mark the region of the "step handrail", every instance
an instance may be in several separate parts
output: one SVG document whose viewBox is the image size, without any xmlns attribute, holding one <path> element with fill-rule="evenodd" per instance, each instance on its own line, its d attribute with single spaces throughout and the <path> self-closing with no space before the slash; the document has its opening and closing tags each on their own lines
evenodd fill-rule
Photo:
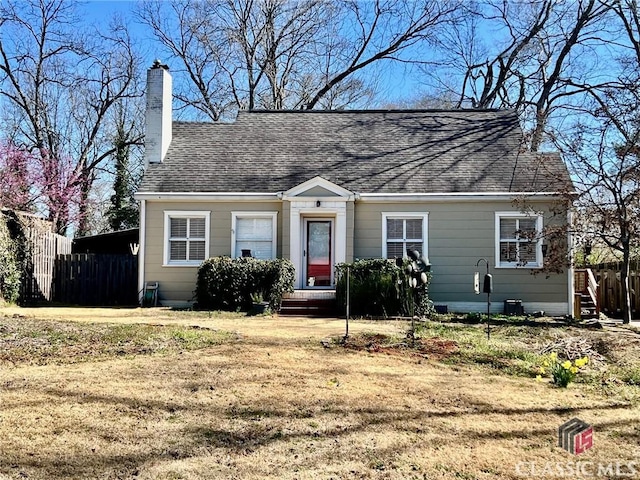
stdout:
<svg viewBox="0 0 640 480">
<path fill-rule="evenodd" d="M 596 315 L 600 314 L 599 288 L 599 285 L 591 269 L 586 269 L 587 276 L 588 280 L 587 285 L 587 291 L 593 303 L 596 307 Z"/>
</svg>

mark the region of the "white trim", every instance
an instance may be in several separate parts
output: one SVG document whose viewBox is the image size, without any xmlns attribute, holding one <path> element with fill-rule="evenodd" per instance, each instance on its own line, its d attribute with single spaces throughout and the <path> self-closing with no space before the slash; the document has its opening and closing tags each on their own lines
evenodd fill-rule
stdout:
<svg viewBox="0 0 640 480">
<path fill-rule="evenodd" d="M 329 287 L 311 287 L 304 281 L 308 275 L 307 271 L 308 267 L 306 255 L 303 255 L 302 262 L 302 290 L 316 290 L 330 288 L 335 288 L 334 282 L 335 280 L 333 266 L 337 263 L 335 259 L 336 249 L 336 233 L 337 229 L 336 225 L 337 221 L 337 216 L 326 217 L 318 216 L 303 216 L 302 219 L 301 226 L 302 230 L 301 235 L 303 250 L 306 250 L 308 242 L 307 227 L 309 221 L 321 221 L 330 222 L 331 227 L 330 249 L 331 253 L 330 257 L 331 271 L 330 278 L 331 278 Z"/>
<path fill-rule="evenodd" d="M 142 304 L 144 295 L 145 275 L 146 236 L 146 200 L 140 200 L 140 214 L 139 237 L 138 264 L 138 295 L 139 303 Z"/>
<path fill-rule="evenodd" d="M 210 211 L 198 211 L 164 210 L 164 231 L 163 254 L 163 267 L 184 267 L 199 266 L 203 261 L 209 257 L 210 247 Z M 170 261 L 170 254 L 169 245 L 170 231 L 170 218 L 205 218 L 205 258 L 201 260 Z"/>
<path fill-rule="evenodd" d="M 352 201 L 356 198 L 353 196 L 348 197 L 328 196 L 295 196 L 283 195 L 283 200 L 288 201 L 298 201 L 303 198 L 306 201 L 311 201 L 315 202 L 320 201 L 321 203 L 329 201 L 330 202 L 343 202 L 343 203 Z"/>
<path fill-rule="evenodd" d="M 423 251 L 421 253 L 424 257 L 428 259 L 428 218 L 429 212 L 382 212 L 382 250 L 382 258 L 387 259 L 387 218 L 398 219 L 411 219 L 420 218 L 423 220 L 422 229 L 422 235 Z M 407 257 L 406 252 L 403 252 L 403 258 Z"/>
<path fill-rule="evenodd" d="M 248 192 L 219 192 L 213 193 L 191 192 L 138 192 L 133 197 L 138 200 L 167 200 L 176 201 L 180 200 L 191 201 L 204 201 L 208 202 L 215 201 L 219 201 L 230 202 L 228 201 L 241 202 L 270 201 L 279 202 L 282 197 L 282 193 Z"/>
<path fill-rule="evenodd" d="M 495 213 L 494 252 L 495 269 L 539 269 L 543 267 L 544 258 L 543 260 L 542 249 L 543 237 L 540 235 L 536 242 L 536 263 L 530 264 L 518 265 L 518 262 L 505 262 L 503 264 L 500 260 L 500 218 L 536 218 L 536 231 L 539 236 L 543 230 L 543 214 L 540 212 L 528 213 L 524 213 L 520 211 L 496 211 Z"/>
<path fill-rule="evenodd" d="M 317 197 L 321 199 L 331 198 L 335 201 L 354 200 L 366 202 L 377 202 L 382 203 L 387 202 L 462 201 L 466 202 L 477 201 L 501 201 L 508 198 L 525 197 L 542 201 L 551 198 L 562 198 L 563 194 L 556 192 L 488 192 L 484 193 L 472 192 L 438 193 L 356 193 L 345 190 L 341 187 L 334 186 L 345 191 L 336 193 L 337 197 Z M 286 197 L 287 200 L 292 200 L 292 195 L 297 200 L 301 198 L 311 198 L 295 196 L 291 192 L 298 194 L 298 186 L 286 192 L 137 192 L 133 197 L 138 200 L 176 200 L 199 201 L 234 201 L 238 202 L 263 201 L 279 201 Z M 315 186 L 327 187 L 319 184 Z"/>
<path fill-rule="evenodd" d="M 278 212 L 269 212 L 261 211 L 257 212 L 253 211 L 231 211 L 232 218 L 231 229 L 231 258 L 236 258 L 236 226 L 237 218 L 272 218 L 272 248 L 271 259 L 275 259 L 277 255 L 277 216 Z"/>
<path fill-rule="evenodd" d="M 335 253 L 333 259 L 335 263 L 344 263 L 346 260 L 347 231 L 346 210 L 346 202 L 334 201 L 336 202 L 327 201 L 320 207 L 316 207 L 316 202 L 305 197 L 298 197 L 290 203 L 290 259 L 294 265 L 296 272 L 295 288 L 300 289 L 304 288 L 302 244 L 303 240 L 302 233 L 304 217 L 329 218 L 335 218 Z"/>
<path fill-rule="evenodd" d="M 563 302 L 523 302 L 522 305 L 525 313 L 528 314 L 538 311 L 544 311 L 545 315 L 556 316 L 562 316 L 568 313 L 571 303 L 567 304 Z M 449 312 L 462 313 L 478 312 L 484 314 L 487 312 L 487 302 L 440 302 L 436 299 L 432 299 L 435 305 L 446 305 Z M 501 300 L 493 300 L 492 298 L 490 309 L 491 314 L 502 314 L 504 311 L 504 302 Z"/>
<path fill-rule="evenodd" d="M 394 202 L 440 202 L 445 201 L 468 202 L 479 202 L 502 201 L 509 199 L 526 197 L 539 201 L 545 201 L 551 198 L 561 198 L 561 194 L 554 192 L 534 192 L 530 193 L 522 192 L 488 192 L 484 193 L 470 192 L 458 192 L 454 193 L 387 193 L 383 194 L 373 193 L 360 193 L 356 194 L 357 199 L 363 202 L 373 202 L 377 203 Z"/>
<path fill-rule="evenodd" d="M 284 195 L 288 197 L 297 197 L 302 193 L 316 187 L 320 187 L 334 194 L 339 197 L 352 197 L 354 193 L 319 176 L 317 176 L 300 184 L 284 192 Z"/>
</svg>

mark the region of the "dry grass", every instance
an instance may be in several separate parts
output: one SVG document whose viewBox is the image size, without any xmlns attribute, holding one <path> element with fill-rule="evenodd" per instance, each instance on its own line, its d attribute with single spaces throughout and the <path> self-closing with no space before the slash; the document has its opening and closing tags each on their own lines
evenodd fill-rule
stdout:
<svg viewBox="0 0 640 480">
<path fill-rule="evenodd" d="M 121 357 L 113 353 L 84 359 L 83 363 L 0 364 L 0 477 L 40 479 L 79 478 L 195 479 L 222 478 L 324 478 L 433 478 L 492 479 L 517 478 L 517 462 L 565 462 L 580 460 L 605 463 L 634 461 L 639 443 L 638 406 L 577 383 L 565 391 L 524 377 L 491 374 L 491 369 L 470 364 L 470 358 L 454 364 L 414 355 L 398 355 L 321 346 L 320 339 L 342 334 L 343 321 L 226 317 L 197 313 L 160 310 L 42 309 L 1 309 L 0 325 L 36 318 L 90 322 L 89 328 L 98 328 L 94 322 L 149 323 L 183 327 L 199 325 L 198 333 L 219 329 L 236 332 L 221 343 L 193 350 L 179 348 Z M 575 415 L 595 426 L 595 447 L 576 459 L 555 446 L 557 426 Z M 398 323 L 351 322 L 351 332 L 402 333 Z"/>
</svg>

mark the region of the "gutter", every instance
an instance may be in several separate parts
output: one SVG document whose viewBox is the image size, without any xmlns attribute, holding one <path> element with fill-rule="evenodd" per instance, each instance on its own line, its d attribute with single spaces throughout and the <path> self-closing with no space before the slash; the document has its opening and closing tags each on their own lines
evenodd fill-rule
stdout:
<svg viewBox="0 0 640 480">
<path fill-rule="evenodd" d="M 456 192 L 454 193 L 356 193 L 350 198 L 336 196 L 335 199 L 345 198 L 345 200 L 357 200 L 365 202 L 406 202 L 429 201 L 495 201 L 518 197 L 525 197 L 543 200 L 560 197 L 567 195 L 557 192 L 487 192 L 483 193 L 471 192 Z M 240 202 L 245 201 L 249 202 L 256 201 L 272 201 L 309 199 L 310 197 L 299 196 L 291 197 L 281 192 L 213 192 L 209 193 L 197 192 L 138 192 L 133 196 L 138 200 L 152 200 L 205 201 L 229 201 Z M 335 197 L 321 197 L 325 199 Z"/>
</svg>

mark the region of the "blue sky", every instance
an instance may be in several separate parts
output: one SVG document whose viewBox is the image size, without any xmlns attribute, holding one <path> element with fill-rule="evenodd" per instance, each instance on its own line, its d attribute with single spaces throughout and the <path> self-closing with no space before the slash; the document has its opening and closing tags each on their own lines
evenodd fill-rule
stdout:
<svg viewBox="0 0 640 480">
<path fill-rule="evenodd" d="M 87 14 L 86 18 L 88 23 L 108 21 L 113 15 L 118 14 L 130 19 L 129 24 L 132 33 L 137 40 L 143 43 L 142 48 L 144 59 L 143 69 L 151 65 L 153 61 L 157 58 L 168 63 L 174 72 L 174 76 L 179 75 L 179 65 L 172 66 L 164 56 L 162 51 L 153 48 L 153 41 L 150 37 L 150 32 L 143 27 L 138 26 L 132 17 L 132 13 L 136 6 L 138 0 L 87 0 L 85 6 Z M 420 88 L 414 75 L 407 71 L 407 66 L 394 64 L 390 62 L 385 62 L 384 67 L 380 63 L 377 68 L 379 75 L 378 98 L 382 99 L 383 104 L 396 101 L 408 100 L 417 98 Z"/>
</svg>

